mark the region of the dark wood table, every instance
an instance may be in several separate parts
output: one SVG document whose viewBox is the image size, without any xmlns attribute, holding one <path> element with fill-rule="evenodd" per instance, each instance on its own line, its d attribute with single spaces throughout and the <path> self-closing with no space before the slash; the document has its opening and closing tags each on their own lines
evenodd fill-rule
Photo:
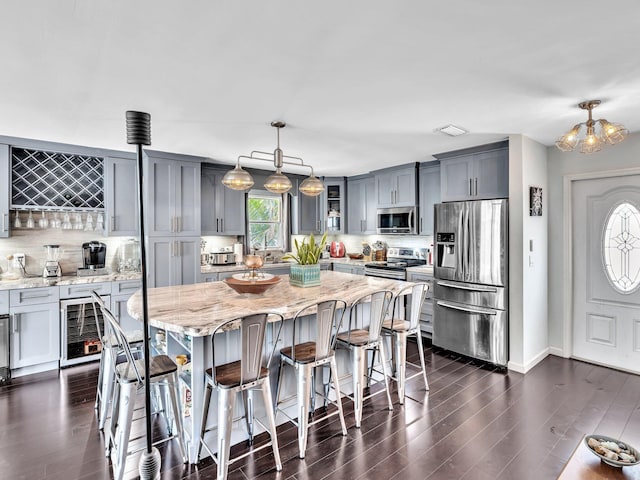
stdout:
<svg viewBox="0 0 640 480">
<path fill-rule="evenodd" d="M 616 468 L 601 462 L 597 456 L 591 452 L 582 439 L 559 476 L 557 480 L 615 480 L 619 479 L 628 480 L 640 480 L 640 465 L 630 467 Z"/>
</svg>

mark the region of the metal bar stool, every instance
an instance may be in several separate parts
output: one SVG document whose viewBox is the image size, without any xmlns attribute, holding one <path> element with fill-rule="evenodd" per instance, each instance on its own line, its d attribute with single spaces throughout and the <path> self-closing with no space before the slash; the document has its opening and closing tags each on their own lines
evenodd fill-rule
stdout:
<svg viewBox="0 0 640 480">
<path fill-rule="evenodd" d="M 336 333 L 339 331 L 347 304 L 341 300 L 330 300 L 315 304 L 307 305 L 297 312 L 293 320 L 292 335 L 292 346 L 280 349 L 280 368 L 276 396 L 276 414 L 278 409 L 298 427 L 299 458 L 305 458 L 309 426 L 325 420 L 335 415 L 339 415 L 343 435 L 347 435 L 340 395 L 340 390 L 335 357 L 335 351 Z M 313 373 L 316 367 L 329 365 L 330 371 L 330 376 L 337 399 L 335 402 L 329 402 L 336 405 L 337 410 L 313 421 L 309 421 L 309 412 L 313 413 L 315 396 L 319 393 L 315 388 L 315 377 Z M 286 414 L 279 406 L 290 399 L 279 400 L 282 389 L 283 373 L 285 364 L 291 366 L 297 371 L 297 393 L 298 415 L 297 422 Z M 316 313 L 315 328 L 315 341 L 300 342 L 300 326 L 301 318 Z M 336 320 L 336 310 L 339 304 L 342 311 Z M 328 400 L 328 390 L 322 393 L 326 404 Z"/>
<path fill-rule="evenodd" d="M 101 323 L 104 324 L 104 316 L 103 311 L 106 307 L 104 301 L 96 291 L 91 291 L 92 302 L 93 301 L 92 305 L 99 339 L 101 343 L 101 354 L 99 366 L 95 408 L 98 416 L 99 429 L 103 431 L 108 415 L 109 405 L 111 404 L 116 375 L 114 365 L 125 361 L 124 352 L 118 350 L 116 347 L 118 343 L 115 338 L 109 338 L 106 334 L 106 328 L 101 328 Z M 140 356 L 142 351 L 143 339 L 142 329 L 129 332 L 126 332 L 126 337 L 134 353 L 134 356 Z M 117 359 L 114 364 L 113 358 Z"/>
<path fill-rule="evenodd" d="M 422 375 L 426 390 L 429 390 L 424 355 L 419 319 L 423 304 L 430 287 L 428 283 L 419 283 L 412 286 L 406 287 L 395 296 L 393 305 L 392 314 L 395 315 L 402 310 L 407 311 L 406 306 L 399 303 L 406 299 L 406 294 L 411 294 L 408 315 L 404 314 L 404 318 L 397 318 L 393 317 L 384 321 L 382 325 L 382 336 L 391 337 L 392 352 L 394 371 L 394 378 L 398 385 L 399 404 L 404 403 L 406 381 L 416 377 Z M 406 348 L 408 336 L 415 336 L 417 343 L 420 360 L 420 366 L 406 361 Z M 421 371 L 406 377 L 406 365 L 421 367 Z"/>
<path fill-rule="evenodd" d="M 205 373 L 206 386 L 203 407 L 202 428 L 200 438 L 200 450 L 203 446 L 217 464 L 217 480 L 227 479 L 229 465 L 264 448 L 272 447 L 277 472 L 282 469 L 279 453 L 269 375 L 269 367 L 282 329 L 283 319 L 282 315 L 273 313 L 260 313 L 225 322 L 216 328 L 211 336 L 212 340 L 212 368 L 207 369 Z M 270 441 L 239 456 L 230 459 L 231 435 L 235 402 L 237 392 L 242 394 L 245 410 L 244 415 L 249 436 L 249 442 L 253 444 L 253 421 L 258 423 L 270 434 Z M 216 333 L 234 329 L 239 330 L 238 335 L 240 360 L 216 366 L 215 347 Z M 261 390 L 267 418 L 267 427 L 254 417 L 252 391 Z M 274 347 L 265 362 L 263 354 L 269 317 L 279 317 L 272 324 L 278 323 L 277 332 L 272 339 Z M 217 427 L 207 428 L 208 412 L 214 387 L 218 394 L 218 421 Z M 205 443 L 205 433 L 217 428 L 217 454 Z"/>
<path fill-rule="evenodd" d="M 355 426 L 360 429 L 362 417 L 363 400 L 383 391 L 364 396 L 365 384 L 369 383 L 370 377 L 367 373 L 366 357 L 369 350 L 374 355 L 377 350 L 380 354 L 384 380 L 389 410 L 393 409 L 389 388 L 386 357 L 383 347 L 381 332 L 382 325 L 393 295 L 391 291 L 383 290 L 359 298 L 350 306 L 348 331 L 337 335 L 337 346 L 350 349 L 352 357 L 353 396 L 348 397 L 354 402 Z M 363 311 L 365 306 L 369 306 L 369 315 L 365 315 Z M 364 325 L 364 316 L 368 317 L 368 325 Z"/>
<path fill-rule="evenodd" d="M 107 335 L 116 342 L 117 348 L 123 351 L 126 359 L 123 363 L 116 363 L 116 358 L 111 359 L 115 370 L 116 381 L 113 397 L 111 428 L 109 430 L 107 452 L 115 449 L 114 480 L 121 480 L 124 475 L 127 455 L 134 452 L 129 452 L 129 443 L 135 405 L 136 394 L 144 385 L 144 359 L 136 359 L 122 329 L 115 318 L 109 310 L 105 308 L 102 310 L 107 328 Z M 179 404 L 177 366 L 170 357 L 163 355 L 157 355 L 150 358 L 150 376 L 148 380 L 154 387 L 167 386 L 171 405 L 171 417 L 167 417 L 169 436 L 153 444 L 157 445 L 177 437 L 183 463 L 187 461 L 183 439 L 182 414 Z M 145 414 L 151 416 L 151 411 Z M 174 430 L 172 422 L 176 424 Z"/>
</svg>

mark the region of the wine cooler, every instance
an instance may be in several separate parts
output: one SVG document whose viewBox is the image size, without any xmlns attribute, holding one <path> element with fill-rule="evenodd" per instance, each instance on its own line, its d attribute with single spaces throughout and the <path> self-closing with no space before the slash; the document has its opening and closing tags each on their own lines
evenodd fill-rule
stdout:
<svg viewBox="0 0 640 480">
<path fill-rule="evenodd" d="M 100 359 L 101 349 L 100 337 L 103 333 L 104 321 L 101 312 L 96 306 L 95 310 L 90 297 L 61 300 L 61 320 L 62 324 L 61 347 L 62 356 L 60 364 L 63 367 Z M 110 296 L 104 294 L 102 297 L 108 306 L 110 303 Z M 96 314 L 98 319 L 96 323 Z"/>
</svg>

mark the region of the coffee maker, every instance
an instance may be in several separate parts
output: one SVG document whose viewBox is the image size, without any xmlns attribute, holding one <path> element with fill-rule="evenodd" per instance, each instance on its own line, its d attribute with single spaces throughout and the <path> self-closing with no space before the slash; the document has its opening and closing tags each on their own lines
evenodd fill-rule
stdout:
<svg viewBox="0 0 640 480">
<path fill-rule="evenodd" d="M 79 276 L 109 274 L 105 267 L 106 253 L 106 246 L 104 243 L 96 241 L 93 241 L 82 244 L 83 258 L 83 268 L 79 268 L 77 272 Z"/>
</svg>

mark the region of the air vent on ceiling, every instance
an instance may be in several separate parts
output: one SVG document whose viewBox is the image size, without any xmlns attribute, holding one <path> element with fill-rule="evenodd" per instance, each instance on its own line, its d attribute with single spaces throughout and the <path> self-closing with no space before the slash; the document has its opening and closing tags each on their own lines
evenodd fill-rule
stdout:
<svg viewBox="0 0 640 480">
<path fill-rule="evenodd" d="M 438 129 L 438 131 L 450 136 L 459 136 L 468 133 L 467 131 L 459 127 L 450 124 L 446 126 Z"/>
</svg>

